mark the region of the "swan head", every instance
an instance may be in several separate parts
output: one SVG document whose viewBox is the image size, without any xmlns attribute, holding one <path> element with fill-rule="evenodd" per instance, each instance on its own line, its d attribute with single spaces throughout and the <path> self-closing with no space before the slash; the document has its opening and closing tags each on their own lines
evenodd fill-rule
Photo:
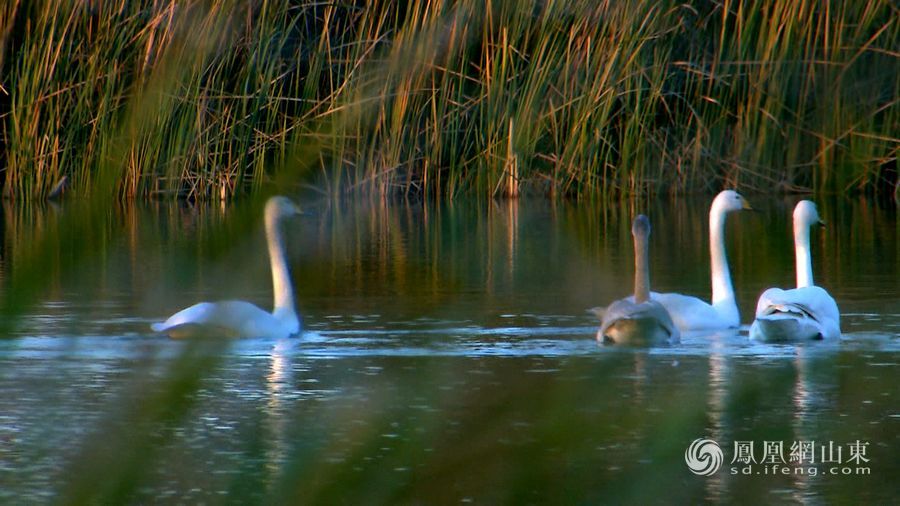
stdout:
<svg viewBox="0 0 900 506">
<path fill-rule="evenodd" d="M 793 214 L 793 219 L 795 223 L 803 226 L 824 225 L 825 223 L 818 214 L 816 205 L 812 201 L 806 200 L 801 200 L 795 207 Z"/>
<path fill-rule="evenodd" d="M 641 214 L 634 218 L 632 229 L 632 233 L 634 237 L 640 237 L 645 238 L 649 237 L 651 228 L 649 220 L 645 215 Z"/>
<path fill-rule="evenodd" d="M 274 196 L 269 198 L 265 207 L 265 213 L 267 217 L 276 218 L 287 217 L 302 214 L 302 212 L 298 206 L 289 199 L 283 196 Z"/>
<path fill-rule="evenodd" d="M 712 204 L 711 208 L 711 212 L 728 213 L 728 212 L 744 210 L 752 210 L 752 208 L 747 200 L 737 192 L 733 190 L 724 190 L 717 195 Z"/>
</svg>

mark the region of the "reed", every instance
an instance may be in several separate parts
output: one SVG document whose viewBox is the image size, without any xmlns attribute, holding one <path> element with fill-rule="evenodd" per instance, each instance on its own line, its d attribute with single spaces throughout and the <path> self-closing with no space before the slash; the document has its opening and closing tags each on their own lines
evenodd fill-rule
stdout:
<svg viewBox="0 0 900 506">
<path fill-rule="evenodd" d="M 560 196 L 617 198 L 621 194 L 706 191 L 730 184 L 760 190 L 896 192 L 900 82 L 896 74 L 898 30 L 896 7 L 886 0 L 826 3 L 798 0 L 709 2 L 694 6 L 676 2 L 543 2 L 530 5 L 504 0 L 375 1 L 366 3 L 190 1 L 8 2 L 0 11 L 3 191 L 8 197 L 45 198 L 65 175 L 74 191 L 90 195 L 99 166 L 114 164 L 119 197 L 174 196 L 193 199 L 225 199 L 259 189 L 268 181 L 308 181 L 329 194 L 363 190 L 379 195 L 413 194 L 446 198 L 467 194 L 491 197 L 529 192 Z M 132 103 L 153 104 L 135 112 Z"/>
</svg>

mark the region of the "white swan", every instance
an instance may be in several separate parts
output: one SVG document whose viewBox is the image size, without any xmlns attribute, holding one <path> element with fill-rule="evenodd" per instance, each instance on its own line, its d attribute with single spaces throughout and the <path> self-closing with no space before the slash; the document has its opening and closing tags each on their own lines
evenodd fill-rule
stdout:
<svg viewBox="0 0 900 506">
<path fill-rule="evenodd" d="M 295 310 L 293 292 L 280 232 L 278 226 L 280 219 L 289 216 L 300 214 L 299 208 L 286 197 L 276 196 L 268 200 L 265 207 L 265 226 L 272 273 L 274 296 L 274 309 L 271 314 L 248 302 L 241 301 L 203 302 L 189 307 L 169 317 L 165 322 L 152 324 L 152 329 L 156 332 L 165 333 L 173 337 L 186 337 L 202 335 L 215 336 L 283 338 L 299 333 L 300 321 Z"/>
<path fill-rule="evenodd" d="M 646 344 L 677 343 L 680 339 L 680 334 L 666 309 L 659 303 L 650 299 L 648 240 L 650 233 L 650 224 L 647 216 L 639 215 L 633 221 L 632 232 L 634 239 L 635 269 L 634 296 L 615 301 L 607 308 L 602 316 L 602 323 L 596 337 L 599 342 L 610 341 L 620 344 Z"/>
<path fill-rule="evenodd" d="M 651 293 L 651 298 L 659 302 L 666 308 L 675 324 L 680 331 L 699 330 L 709 330 L 739 327 L 740 317 L 736 301 L 727 260 L 724 241 L 724 231 L 726 216 L 729 212 L 751 208 L 748 202 L 738 193 L 732 190 L 726 190 L 719 193 L 713 201 L 709 214 L 710 247 L 712 286 L 712 304 L 708 303 L 696 297 L 673 293 Z"/>
<path fill-rule="evenodd" d="M 755 319 L 750 330 L 750 338 L 767 341 L 779 341 L 838 338 L 841 334 L 839 309 L 835 301 L 823 288 L 814 285 L 813 280 L 809 240 L 811 225 L 825 224 L 820 218 L 814 203 L 804 199 L 796 205 L 793 214 L 793 229 L 795 249 L 795 263 L 797 288 L 785 290 L 777 288 L 770 288 L 763 292 L 758 300 Z"/>
</svg>

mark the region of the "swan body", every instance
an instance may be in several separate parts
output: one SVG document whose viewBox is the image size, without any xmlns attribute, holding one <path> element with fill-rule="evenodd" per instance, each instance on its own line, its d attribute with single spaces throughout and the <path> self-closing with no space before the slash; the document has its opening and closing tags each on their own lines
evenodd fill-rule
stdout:
<svg viewBox="0 0 900 506">
<path fill-rule="evenodd" d="M 164 322 L 150 325 L 154 331 L 168 334 L 173 337 L 186 337 L 203 335 L 229 337 L 271 337 L 278 338 L 287 337 L 299 331 L 299 320 L 294 324 L 287 325 L 272 314 L 248 302 L 237 300 L 215 302 L 202 302 L 189 307 L 173 315 Z"/>
<path fill-rule="evenodd" d="M 770 288 L 763 292 L 758 300 L 755 318 L 750 330 L 750 337 L 757 340 L 768 341 L 799 341 L 817 339 L 834 339 L 840 336 L 840 316 L 837 304 L 826 290 L 814 285 L 809 244 L 809 230 L 812 225 L 823 224 L 813 202 L 805 200 L 796 205 L 793 215 L 793 227 L 795 247 L 795 264 L 797 288 L 784 290 L 777 288 Z"/>
<path fill-rule="evenodd" d="M 651 292 L 651 298 L 664 306 L 669 312 L 675 325 L 683 331 L 720 329 L 725 328 L 734 328 L 739 326 L 739 316 L 735 300 L 733 296 L 716 304 L 711 304 L 697 297 L 676 293 L 661 293 Z"/>
<path fill-rule="evenodd" d="M 286 197 L 276 196 L 268 200 L 265 209 L 265 226 L 273 279 L 274 297 L 274 310 L 270 313 L 248 302 L 240 301 L 202 302 L 189 307 L 171 316 L 164 322 L 151 324 L 151 328 L 156 332 L 163 333 L 175 338 L 203 336 L 284 338 L 300 332 L 300 320 L 295 310 L 293 292 L 280 232 L 278 226 L 281 219 L 290 216 L 300 214 L 299 208 Z"/>
<path fill-rule="evenodd" d="M 610 341 L 619 344 L 672 344 L 680 342 L 680 333 L 665 308 L 656 301 L 648 300 L 641 303 L 636 303 L 627 298 L 615 301 L 606 309 L 605 316 L 597 335 L 598 342 Z"/>
<path fill-rule="evenodd" d="M 712 301 L 709 303 L 696 297 L 675 293 L 659 293 L 651 292 L 651 299 L 660 303 L 665 307 L 674 323 L 680 331 L 703 330 L 710 330 L 739 327 L 740 318 L 730 274 L 724 243 L 724 232 L 725 220 L 728 213 L 751 208 L 748 202 L 738 193 L 732 190 L 726 190 L 719 193 L 713 201 L 709 214 L 710 244 L 712 289 Z"/>
<path fill-rule="evenodd" d="M 604 310 L 594 310 L 602 320 L 601 326 L 597 334 L 598 341 L 622 344 L 643 344 L 648 345 L 680 342 L 680 332 L 673 322 L 668 312 L 662 304 L 650 298 L 649 283 L 648 240 L 650 232 L 650 223 L 646 216 L 638 215 L 633 222 L 632 233 L 634 237 L 635 259 L 635 292 L 633 296 L 615 301 Z"/>
</svg>

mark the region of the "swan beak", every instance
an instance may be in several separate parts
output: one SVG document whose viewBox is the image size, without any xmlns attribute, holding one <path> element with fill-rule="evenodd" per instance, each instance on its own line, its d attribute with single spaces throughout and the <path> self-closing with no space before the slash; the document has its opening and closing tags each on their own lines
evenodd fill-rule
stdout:
<svg viewBox="0 0 900 506">
<path fill-rule="evenodd" d="M 743 199 L 742 202 L 742 209 L 747 210 L 753 210 L 753 209 L 750 204 L 746 199 Z"/>
</svg>

